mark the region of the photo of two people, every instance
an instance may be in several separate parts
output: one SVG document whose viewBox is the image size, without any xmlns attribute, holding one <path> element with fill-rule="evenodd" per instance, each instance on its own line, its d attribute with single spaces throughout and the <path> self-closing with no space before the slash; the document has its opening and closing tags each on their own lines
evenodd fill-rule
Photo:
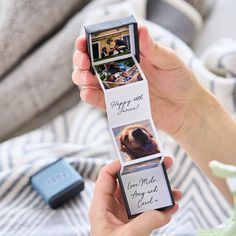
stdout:
<svg viewBox="0 0 236 236">
<path fill-rule="evenodd" d="M 123 27 L 117 28 L 102 32 L 97 34 L 91 34 L 93 62 L 94 60 L 94 62 L 114 57 L 129 54 L 131 53 L 130 36 L 130 31 L 129 27 L 132 27 L 130 26 L 125 26 Z"/>
<path fill-rule="evenodd" d="M 128 59 L 119 60 L 95 66 L 95 68 L 106 90 L 107 89 L 108 89 L 121 86 L 123 85 L 132 83 L 137 82 L 142 80 L 142 78 L 138 68 L 135 64 L 134 60 L 131 58 L 126 58 Z"/>
</svg>

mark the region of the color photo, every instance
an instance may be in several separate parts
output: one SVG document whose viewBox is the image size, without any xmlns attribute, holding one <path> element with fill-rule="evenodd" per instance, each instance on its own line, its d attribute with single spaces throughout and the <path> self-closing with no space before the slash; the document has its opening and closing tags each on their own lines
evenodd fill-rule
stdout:
<svg viewBox="0 0 236 236">
<path fill-rule="evenodd" d="M 94 62 L 106 59 L 124 55 L 131 53 L 130 48 L 130 33 L 129 26 L 125 26 L 123 27 L 117 28 L 102 32 L 97 34 L 93 34 L 91 35 L 92 47 L 93 60 Z"/>
<path fill-rule="evenodd" d="M 154 159 L 137 163 L 131 165 L 125 166 L 122 173 L 123 175 L 126 174 L 133 172 L 141 171 L 156 167 L 158 167 L 160 165 L 161 157 Z"/>
<path fill-rule="evenodd" d="M 135 64 L 134 60 L 131 58 L 126 58 L 128 59 L 119 60 L 95 66 L 95 68 L 106 90 L 107 89 L 108 89 L 140 81 L 142 80 L 142 78 L 138 68 Z"/>
<path fill-rule="evenodd" d="M 145 120 L 139 122 L 122 126 L 118 127 L 112 129 L 117 142 L 119 144 L 121 156 L 124 162 L 138 159 L 160 153 L 160 150 L 156 139 L 153 132 L 150 121 L 149 120 Z"/>
</svg>

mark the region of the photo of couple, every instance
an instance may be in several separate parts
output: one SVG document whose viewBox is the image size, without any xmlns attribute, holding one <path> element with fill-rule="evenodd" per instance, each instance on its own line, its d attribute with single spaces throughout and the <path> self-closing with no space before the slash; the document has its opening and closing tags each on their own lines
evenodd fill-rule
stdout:
<svg viewBox="0 0 236 236">
<path fill-rule="evenodd" d="M 131 58 L 126 58 L 128 59 L 119 60 L 95 66 L 95 68 L 105 88 L 105 89 L 109 89 L 136 82 L 143 80 L 140 73 L 138 68 L 135 64 L 134 60 Z"/>
<path fill-rule="evenodd" d="M 94 62 L 114 57 L 129 54 L 131 53 L 130 48 L 130 33 L 129 26 L 125 26 L 119 28 L 113 29 L 96 34 L 91 34 L 92 48 L 93 58 Z"/>
</svg>

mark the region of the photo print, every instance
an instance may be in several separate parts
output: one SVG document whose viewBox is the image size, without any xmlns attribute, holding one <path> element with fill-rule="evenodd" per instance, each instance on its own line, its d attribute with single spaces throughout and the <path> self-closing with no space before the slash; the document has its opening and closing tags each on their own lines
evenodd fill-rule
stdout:
<svg viewBox="0 0 236 236">
<path fill-rule="evenodd" d="M 96 71 L 105 88 L 105 89 L 109 89 L 125 85 L 143 80 L 143 79 L 140 73 L 139 69 L 135 63 L 132 57 L 129 58 L 120 60 L 118 60 L 113 62 L 109 62 L 104 64 L 96 65 L 95 68 Z"/>
<path fill-rule="evenodd" d="M 131 53 L 131 37 L 130 32 L 132 32 L 131 27 L 132 29 L 132 25 L 126 25 L 128 26 L 124 26 L 117 28 L 112 29 L 98 33 L 91 34 L 92 52 L 93 57 L 93 61 L 95 62 L 115 57 L 120 56 L 126 55 Z"/>
<path fill-rule="evenodd" d="M 117 127 L 112 129 L 117 143 L 120 150 L 119 149 L 121 156 L 123 162 L 131 161 L 135 160 L 156 154 L 160 153 L 160 148 L 153 131 L 152 128 L 151 124 L 149 120 L 145 120 L 143 121 L 142 121 Z"/>
<path fill-rule="evenodd" d="M 161 162 L 161 157 L 159 157 L 154 159 L 146 161 L 145 161 L 138 163 L 132 164 L 124 167 L 123 172 L 122 170 L 122 175 L 130 173 L 135 173 L 133 172 L 141 171 L 156 167 L 160 167 L 159 166 Z"/>
</svg>

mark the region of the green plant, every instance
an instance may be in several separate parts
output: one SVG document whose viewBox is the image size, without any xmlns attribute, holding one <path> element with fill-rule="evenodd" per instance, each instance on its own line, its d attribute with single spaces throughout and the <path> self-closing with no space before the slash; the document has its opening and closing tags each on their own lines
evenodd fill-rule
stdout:
<svg viewBox="0 0 236 236">
<path fill-rule="evenodd" d="M 208 229 L 202 230 L 196 235 L 199 236 L 235 236 L 236 234 L 236 166 L 228 165 L 215 161 L 209 162 L 209 166 L 213 174 L 218 177 L 226 179 L 230 190 L 232 193 L 234 201 L 234 214 L 231 218 L 227 219 L 224 223 L 217 227 L 212 229 Z"/>
</svg>

